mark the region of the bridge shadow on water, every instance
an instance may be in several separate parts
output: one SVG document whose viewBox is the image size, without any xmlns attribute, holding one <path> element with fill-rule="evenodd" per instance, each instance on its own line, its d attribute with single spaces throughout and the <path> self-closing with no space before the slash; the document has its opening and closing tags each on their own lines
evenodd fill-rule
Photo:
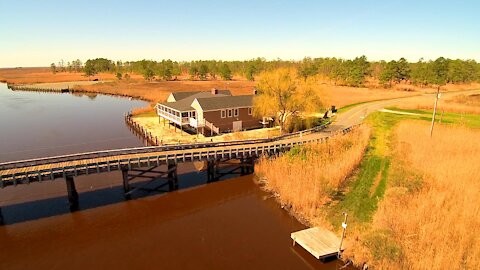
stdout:
<svg viewBox="0 0 480 270">
<path fill-rule="evenodd" d="M 121 176 L 112 172 L 103 174 L 79 177 L 75 181 L 79 195 L 79 211 L 125 202 L 123 187 L 121 184 Z M 66 214 L 70 213 L 66 189 L 62 192 L 58 192 L 48 198 L 8 204 L 3 203 L 0 209 L 4 219 L 4 224 L 8 225 L 50 217 Z M 148 181 L 137 181 L 133 186 L 142 186 L 143 188 L 136 191 L 132 194 L 132 200 L 163 194 L 169 192 L 168 185 L 165 180 L 155 180 L 150 182 Z M 190 170 L 183 173 L 179 173 L 178 178 L 179 190 L 190 188 L 207 184 L 207 177 L 206 172 L 198 172 Z M 115 184 L 96 188 L 88 187 L 90 183 L 98 184 L 106 175 L 111 175 L 106 178 L 116 179 Z M 54 183 L 45 181 L 47 182 L 31 184 L 29 188 L 47 190 L 51 189 L 48 185 Z M 226 180 L 235 177 L 235 175 L 225 175 L 220 181 Z M 64 186 L 66 183 L 55 183 L 57 185 Z M 61 180 L 56 180 L 53 182 L 64 182 Z M 1 191 L 6 192 L 8 188 Z"/>
</svg>

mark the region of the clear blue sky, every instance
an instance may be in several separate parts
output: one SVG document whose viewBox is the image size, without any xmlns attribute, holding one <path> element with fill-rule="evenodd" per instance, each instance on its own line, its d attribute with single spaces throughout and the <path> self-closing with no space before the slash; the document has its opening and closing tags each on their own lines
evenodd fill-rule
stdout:
<svg viewBox="0 0 480 270">
<path fill-rule="evenodd" d="M 351 58 L 365 54 L 370 60 L 406 58 L 411 61 L 416 61 L 421 57 L 432 59 L 441 56 L 456 58 L 480 60 L 480 0 L 449 1 L 433 0 L 372 1 L 368 0 L 328 1 L 239 0 L 185 1 L 180 0 L 160 1 L 106 1 L 0 0 L 0 67 L 27 66 L 46 66 L 61 59 L 70 60 L 78 58 L 84 61 L 89 58 L 104 57 L 114 60 L 167 59 L 180 60 L 207 59 L 240 60 L 258 57 L 290 59 L 300 59 L 305 56 Z"/>
</svg>

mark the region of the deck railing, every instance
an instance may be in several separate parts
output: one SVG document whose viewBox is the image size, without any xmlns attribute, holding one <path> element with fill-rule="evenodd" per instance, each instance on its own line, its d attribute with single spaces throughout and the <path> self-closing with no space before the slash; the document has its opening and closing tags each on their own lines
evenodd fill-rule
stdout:
<svg viewBox="0 0 480 270">
<path fill-rule="evenodd" d="M 14 161 L 0 163 L 0 170 L 5 170 L 14 168 L 18 168 L 41 165 L 60 162 L 66 162 L 78 160 L 99 158 L 113 156 L 122 155 L 141 154 L 146 153 L 168 151 L 216 147 L 242 145 L 247 145 L 271 142 L 285 140 L 296 137 L 300 137 L 320 131 L 326 128 L 331 122 L 328 122 L 311 129 L 270 138 L 239 140 L 220 142 L 210 142 L 187 144 L 166 145 L 129 148 L 97 151 L 63 155 L 48 157 Z"/>
<path fill-rule="evenodd" d="M 219 133 L 219 128 L 217 127 L 212 123 L 205 119 L 204 118 L 205 126 L 207 127 L 214 133 L 219 134 L 220 132 Z"/>
<path fill-rule="evenodd" d="M 250 140 L 222 143 L 200 144 L 184 145 L 175 151 L 165 151 L 165 147 L 144 147 L 102 151 L 36 159 L 4 163 L 0 163 L 0 188 L 10 185 L 24 184 L 33 181 L 42 181 L 48 179 L 64 178 L 68 176 L 77 176 L 86 174 L 108 172 L 125 168 L 149 167 L 167 163 L 187 162 L 227 158 L 241 158 L 264 155 L 271 155 L 286 151 L 298 145 L 313 142 L 322 142 L 337 134 L 344 134 L 356 127 L 354 126 L 333 132 L 326 136 L 308 136 L 291 139 L 271 140 Z M 47 163 L 53 165 L 44 167 Z"/>
</svg>

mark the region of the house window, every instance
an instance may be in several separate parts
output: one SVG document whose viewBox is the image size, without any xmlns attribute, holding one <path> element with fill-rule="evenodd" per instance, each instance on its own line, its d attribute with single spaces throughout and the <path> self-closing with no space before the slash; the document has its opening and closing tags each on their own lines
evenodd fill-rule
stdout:
<svg viewBox="0 0 480 270">
<path fill-rule="evenodd" d="M 226 111 L 225 110 L 221 110 L 221 118 L 226 118 Z"/>
<path fill-rule="evenodd" d="M 182 117 L 188 117 L 188 112 L 182 112 Z"/>
<path fill-rule="evenodd" d="M 232 117 L 232 109 L 228 109 L 228 117 Z"/>
<path fill-rule="evenodd" d="M 248 115 L 252 115 L 253 113 L 253 111 L 251 107 L 249 107 L 248 110 Z"/>
<path fill-rule="evenodd" d="M 236 118 L 239 114 L 239 109 L 237 108 L 235 109 L 234 110 L 234 115 Z"/>
<path fill-rule="evenodd" d="M 196 112 L 194 110 L 192 113 L 192 117 L 195 118 L 196 118 Z"/>
</svg>

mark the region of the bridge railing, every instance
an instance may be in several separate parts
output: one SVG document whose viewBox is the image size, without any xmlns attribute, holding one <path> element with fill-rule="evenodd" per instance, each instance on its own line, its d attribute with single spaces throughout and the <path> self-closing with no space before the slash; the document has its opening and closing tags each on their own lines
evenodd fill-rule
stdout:
<svg viewBox="0 0 480 270">
<path fill-rule="evenodd" d="M 9 169 L 43 165 L 47 164 L 89 159 L 101 158 L 115 156 L 138 154 L 157 152 L 203 148 L 242 145 L 247 145 L 263 143 L 289 139 L 295 137 L 299 137 L 321 131 L 331 123 L 328 122 L 318 126 L 307 130 L 291 133 L 270 138 L 239 140 L 220 142 L 211 142 L 186 144 L 155 146 L 140 147 L 120 149 L 94 151 L 90 152 L 53 156 L 51 157 L 38 158 L 0 163 L 0 170 L 5 170 Z"/>
<path fill-rule="evenodd" d="M 157 152 L 149 153 L 138 156 L 113 156 L 103 159 L 82 160 L 76 163 L 61 163 L 51 162 L 51 166 L 40 168 L 34 166 L 4 171 L 0 175 L 0 189 L 9 185 L 26 184 L 35 181 L 52 180 L 59 178 L 65 178 L 67 174 L 74 177 L 87 174 L 109 172 L 125 168 L 132 169 L 130 168 L 148 167 L 173 162 L 188 162 L 217 159 L 220 158 L 239 158 L 252 156 L 275 155 L 303 144 L 315 142 L 326 142 L 330 137 L 347 133 L 357 126 L 355 126 L 335 131 L 330 133 L 326 136 L 311 136 L 299 137 L 289 140 L 282 140 L 265 143 L 252 144 L 224 147 L 202 148 L 195 150 L 187 151 Z"/>
</svg>

